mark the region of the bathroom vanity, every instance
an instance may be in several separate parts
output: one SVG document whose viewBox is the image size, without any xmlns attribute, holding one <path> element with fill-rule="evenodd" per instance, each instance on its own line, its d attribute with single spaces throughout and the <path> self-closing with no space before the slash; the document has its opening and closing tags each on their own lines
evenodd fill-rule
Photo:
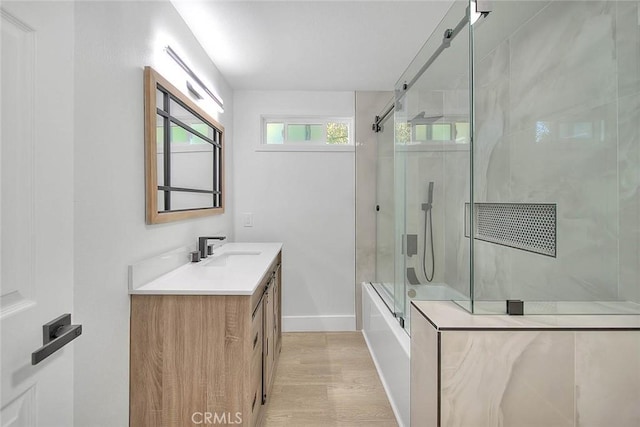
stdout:
<svg viewBox="0 0 640 427">
<path fill-rule="evenodd" d="M 198 424 L 230 424 L 253 427 L 259 424 L 263 406 L 269 399 L 281 344 L 281 243 L 229 243 L 216 250 L 213 255 L 197 263 L 183 265 L 141 286 L 131 288 L 130 409 L 130 426 L 182 426 Z"/>
</svg>

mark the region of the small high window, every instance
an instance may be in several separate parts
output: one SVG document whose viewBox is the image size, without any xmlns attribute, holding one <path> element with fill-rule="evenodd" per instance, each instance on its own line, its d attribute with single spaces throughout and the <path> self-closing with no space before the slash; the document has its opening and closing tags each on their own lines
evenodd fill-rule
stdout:
<svg viewBox="0 0 640 427">
<path fill-rule="evenodd" d="M 395 135 L 396 143 L 401 144 L 413 144 L 437 142 L 452 142 L 460 144 L 468 143 L 470 136 L 470 126 L 469 122 L 459 121 L 453 122 L 419 123 L 412 124 L 410 123 L 397 123 L 395 129 Z"/>
<path fill-rule="evenodd" d="M 351 118 L 305 117 L 291 117 L 281 118 L 265 117 L 263 120 L 263 145 L 276 147 L 279 146 L 296 146 L 300 147 L 311 146 L 346 146 L 353 145 L 353 127 Z"/>
</svg>

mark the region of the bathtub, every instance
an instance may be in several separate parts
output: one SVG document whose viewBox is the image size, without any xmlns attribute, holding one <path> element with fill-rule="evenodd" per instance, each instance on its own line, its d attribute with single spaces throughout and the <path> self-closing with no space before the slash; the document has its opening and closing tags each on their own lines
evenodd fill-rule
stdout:
<svg viewBox="0 0 640 427">
<path fill-rule="evenodd" d="M 363 334 L 375 365 L 384 387 L 397 420 L 400 427 L 409 427 L 410 423 L 410 337 L 393 316 L 381 298 L 369 283 L 362 283 L 362 298 Z"/>
<path fill-rule="evenodd" d="M 362 302 L 363 334 L 399 425 L 403 427 L 409 427 L 410 423 L 410 336 L 393 315 L 388 306 L 393 307 L 393 303 L 390 296 L 381 289 L 381 294 L 369 283 L 362 283 Z M 463 300 L 467 299 L 461 294 L 445 284 L 431 284 L 429 285 L 407 286 L 407 292 L 414 291 L 416 300 Z M 409 327 L 411 319 L 405 318 L 405 327 Z"/>
</svg>

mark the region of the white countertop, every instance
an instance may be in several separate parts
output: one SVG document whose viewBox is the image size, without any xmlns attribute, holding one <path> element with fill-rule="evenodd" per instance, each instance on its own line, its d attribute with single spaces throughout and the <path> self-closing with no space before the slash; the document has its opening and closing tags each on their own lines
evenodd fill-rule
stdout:
<svg viewBox="0 0 640 427">
<path fill-rule="evenodd" d="M 129 294 L 174 295 L 251 295 L 256 290 L 263 276 L 282 248 L 282 243 L 227 243 L 215 250 L 213 254 L 197 263 L 189 263 L 181 266 L 139 287 L 130 290 Z"/>
<path fill-rule="evenodd" d="M 438 330 L 497 330 L 512 329 L 529 330 L 552 329 L 586 329 L 590 330 L 599 329 L 629 329 L 640 330 L 640 315 L 565 315 L 561 314 L 555 315 L 528 315 L 518 316 L 510 315 L 472 314 L 452 301 L 413 301 L 412 303 L 422 315 L 426 319 Z"/>
</svg>

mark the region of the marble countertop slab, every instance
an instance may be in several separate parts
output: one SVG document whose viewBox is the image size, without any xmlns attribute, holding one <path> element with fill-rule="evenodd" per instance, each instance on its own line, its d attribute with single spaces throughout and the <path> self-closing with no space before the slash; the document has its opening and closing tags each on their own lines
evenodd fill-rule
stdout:
<svg viewBox="0 0 640 427">
<path fill-rule="evenodd" d="M 226 243 L 215 250 L 213 254 L 197 263 L 186 263 L 140 286 L 130 286 L 129 294 L 165 295 L 251 295 L 256 289 L 270 266 L 282 248 L 282 243 Z"/>
<path fill-rule="evenodd" d="M 640 315 L 525 315 L 521 316 L 472 314 L 452 301 L 411 301 L 413 305 L 423 317 L 427 320 L 438 330 L 573 330 L 598 330 L 602 329 L 621 330 L 640 330 Z"/>
</svg>

